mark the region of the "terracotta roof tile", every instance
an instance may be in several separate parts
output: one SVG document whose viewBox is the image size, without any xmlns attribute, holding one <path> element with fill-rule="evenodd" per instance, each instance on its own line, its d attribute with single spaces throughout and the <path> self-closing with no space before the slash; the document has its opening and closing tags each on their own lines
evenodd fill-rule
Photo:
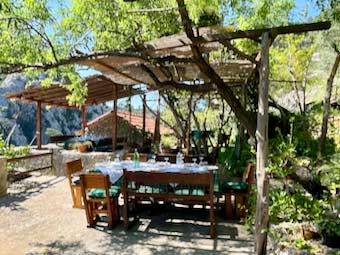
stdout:
<svg viewBox="0 0 340 255">
<path fill-rule="evenodd" d="M 141 130 L 143 127 L 143 118 L 142 114 L 131 113 L 131 119 L 129 111 L 122 110 L 118 110 L 117 112 L 117 116 L 122 119 L 123 119 L 128 122 L 132 125 Z M 145 119 L 145 126 L 146 132 L 153 133 L 154 133 L 155 123 L 155 118 L 152 117 L 146 114 Z M 91 121 L 87 123 L 87 126 L 90 126 L 94 124 L 107 118 L 111 118 L 113 113 L 113 111 L 109 111 Z M 161 124 L 160 127 L 160 133 L 163 134 L 168 134 L 172 132 L 171 129 Z"/>
</svg>

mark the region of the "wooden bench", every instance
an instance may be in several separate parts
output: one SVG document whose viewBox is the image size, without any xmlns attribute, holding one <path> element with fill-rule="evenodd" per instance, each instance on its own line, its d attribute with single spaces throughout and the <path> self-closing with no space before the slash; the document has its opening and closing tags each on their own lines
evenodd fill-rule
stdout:
<svg viewBox="0 0 340 255">
<path fill-rule="evenodd" d="M 149 172 L 139 171 L 132 171 L 124 170 L 122 188 L 122 192 L 124 200 L 123 216 L 125 228 L 129 228 L 129 201 L 133 199 L 141 199 L 152 198 L 159 201 L 183 203 L 206 204 L 210 204 L 210 235 L 213 239 L 215 235 L 214 199 L 214 175 L 213 171 L 201 173 L 179 173 L 159 172 L 153 171 Z M 177 184 L 175 188 L 172 188 L 173 184 Z"/>
</svg>

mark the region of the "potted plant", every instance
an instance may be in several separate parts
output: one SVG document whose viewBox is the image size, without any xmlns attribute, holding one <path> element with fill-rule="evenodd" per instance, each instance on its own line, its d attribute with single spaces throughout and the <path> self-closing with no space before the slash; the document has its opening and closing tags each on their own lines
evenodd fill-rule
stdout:
<svg viewBox="0 0 340 255">
<path fill-rule="evenodd" d="M 333 216 L 328 216 L 320 221 L 318 225 L 319 226 L 319 230 L 321 234 L 323 240 L 323 244 L 333 248 L 340 248 L 340 218 L 335 215 L 331 215 Z"/>
<path fill-rule="evenodd" d="M 83 143 L 79 143 L 79 145 L 77 147 L 79 152 L 84 153 L 87 151 L 87 144 Z"/>
<path fill-rule="evenodd" d="M 93 145 L 92 146 L 92 142 L 88 141 L 83 141 L 85 142 L 80 142 L 78 146 L 78 148 L 77 146 L 79 152 L 84 153 L 88 151 L 89 151 L 90 147 L 91 149 Z"/>
</svg>

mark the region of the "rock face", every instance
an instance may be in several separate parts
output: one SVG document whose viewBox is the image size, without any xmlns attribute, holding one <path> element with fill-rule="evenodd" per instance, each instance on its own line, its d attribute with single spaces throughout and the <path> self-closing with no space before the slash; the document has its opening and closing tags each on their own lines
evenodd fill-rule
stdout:
<svg viewBox="0 0 340 255">
<path fill-rule="evenodd" d="M 6 77 L 0 83 L 0 131 L 3 135 L 4 139 L 6 139 L 14 125 L 16 127 L 10 142 L 15 145 L 20 145 L 29 144 L 35 136 L 36 128 L 36 104 L 30 102 L 29 104 L 7 100 L 4 95 L 9 92 L 17 92 L 23 90 L 27 84 L 27 80 L 23 74 L 14 74 Z M 65 135 L 73 135 L 75 131 L 81 129 L 81 114 L 79 110 L 68 109 L 53 107 L 47 109 L 43 106 L 42 117 L 42 125 L 43 143 L 48 143 L 49 139 L 45 132 L 47 128 L 51 128 L 59 130 Z M 90 120 L 104 113 L 108 109 L 101 105 L 99 105 L 87 108 L 87 119 Z"/>
</svg>

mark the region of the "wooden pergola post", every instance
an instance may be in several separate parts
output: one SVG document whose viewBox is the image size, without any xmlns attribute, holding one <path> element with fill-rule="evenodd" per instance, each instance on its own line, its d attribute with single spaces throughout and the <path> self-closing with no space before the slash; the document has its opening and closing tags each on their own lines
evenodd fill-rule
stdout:
<svg viewBox="0 0 340 255">
<path fill-rule="evenodd" d="M 257 255 L 261 255 L 266 254 L 267 238 L 267 231 L 269 227 L 269 217 L 268 213 L 269 209 L 269 186 L 268 177 L 266 172 L 268 149 L 268 101 L 269 79 L 269 55 L 270 41 L 269 32 L 263 32 L 261 40 L 261 59 L 259 72 L 260 76 L 258 102 L 258 109 L 256 135 L 257 148 L 256 155 L 256 161 L 257 193 L 256 217 L 255 222 L 255 251 Z"/>
<path fill-rule="evenodd" d="M 112 130 L 112 152 L 114 153 L 116 148 L 117 142 L 117 107 L 118 95 L 117 86 L 115 85 L 113 85 L 113 105 Z"/>
<path fill-rule="evenodd" d="M 37 101 L 37 108 L 36 129 L 37 145 L 37 149 L 42 149 L 42 119 L 41 117 L 42 105 L 41 101 Z"/>
<path fill-rule="evenodd" d="M 143 145 L 145 144 L 146 136 L 146 129 L 145 131 L 146 127 L 146 95 L 144 94 L 142 98 L 143 102 L 142 106 L 143 108 L 143 122 L 142 127 L 143 141 Z"/>
<path fill-rule="evenodd" d="M 159 92 L 158 90 L 157 105 L 157 113 L 155 122 L 154 137 L 154 143 L 158 143 L 160 147 L 160 145 L 160 115 L 160 99 L 161 101 Z M 159 146 L 158 150 L 160 148 Z"/>
<path fill-rule="evenodd" d="M 85 130 L 87 122 L 86 117 L 86 107 L 84 104 L 81 109 L 82 116 L 82 120 L 81 135 L 84 136 L 85 134 Z"/>
</svg>

